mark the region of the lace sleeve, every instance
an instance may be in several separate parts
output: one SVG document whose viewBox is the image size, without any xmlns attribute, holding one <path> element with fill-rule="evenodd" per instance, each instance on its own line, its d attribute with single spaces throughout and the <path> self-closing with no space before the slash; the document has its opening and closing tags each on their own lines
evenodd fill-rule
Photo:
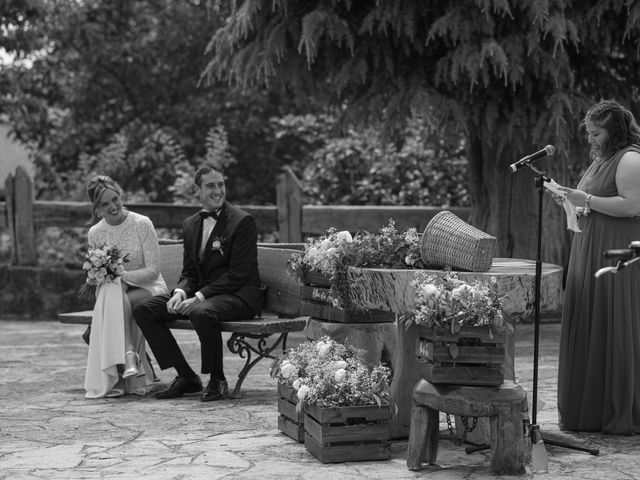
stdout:
<svg viewBox="0 0 640 480">
<path fill-rule="evenodd" d="M 160 273 L 159 266 L 159 245 L 157 235 L 153 224 L 149 218 L 143 217 L 140 222 L 136 225 L 136 230 L 142 249 L 143 263 L 143 267 L 135 270 L 127 271 L 122 277 L 124 282 L 130 285 L 140 287 L 150 283 L 157 279 Z"/>
<path fill-rule="evenodd" d="M 88 244 L 89 245 L 94 245 L 96 241 L 96 229 L 94 224 L 89 230 L 87 238 Z"/>
</svg>

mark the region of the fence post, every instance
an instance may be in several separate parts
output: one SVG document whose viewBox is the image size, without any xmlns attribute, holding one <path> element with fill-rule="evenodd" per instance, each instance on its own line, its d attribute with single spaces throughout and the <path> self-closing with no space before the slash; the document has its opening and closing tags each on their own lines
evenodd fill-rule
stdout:
<svg viewBox="0 0 640 480">
<path fill-rule="evenodd" d="M 35 239 L 34 217 L 34 204 L 31 179 L 24 167 L 18 166 L 14 175 L 9 174 L 6 180 L 5 185 L 7 212 L 7 222 L 12 244 L 12 265 L 37 265 L 37 251 Z"/>
<path fill-rule="evenodd" d="M 302 205 L 303 196 L 302 185 L 290 167 L 286 166 L 281 174 L 278 175 L 277 196 L 277 216 L 279 236 L 280 242 L 295 243 L 302 241 Z"/>
</svg>

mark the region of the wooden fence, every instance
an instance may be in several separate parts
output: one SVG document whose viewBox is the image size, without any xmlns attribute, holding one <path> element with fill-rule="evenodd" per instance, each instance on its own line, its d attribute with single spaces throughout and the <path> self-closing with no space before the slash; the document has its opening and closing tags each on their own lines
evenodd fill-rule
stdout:
<svg viewBox="0 0 640 480">
<path fill-rule="evenodd" d="M 392 206 L 304 205 L 304 196 L 300 182 L 290 168 L 285 168 L 278 178 L 277 191 L 277 206 L 238 205 L 253 215 L 261 233 L 278 232 L 279 242 L 299 242 L 308 237 L 322 235 L 331 227 L 341 230 L 376 232 L 393 218 L 399 231 L 414 226 L 421 232 L 433 216 L 444 209 L 440 207 L 418 206 Z M 37 232 L 39 228 L 52 226 L 63 227 L 86 227 L 91 214 L 91 204 L 87 202 L 34 201 L 32 182 L 24 167 L 18 167 L 14 175 L 9 175 L 5 183 L 5 202 L 0 202 L 0 228 L 8 231 L 11 238 L 12 265 L 37 265 Z M 199 205 L 181 205 L 165 203 L 138 203 L 126 205 L 130 210 L 148 216 L 157 228 L 181 228 L 183 219 L 199 210 Z M 465 220 L 469 217 L 470 208 L 446 208 Z"/>
</svg>

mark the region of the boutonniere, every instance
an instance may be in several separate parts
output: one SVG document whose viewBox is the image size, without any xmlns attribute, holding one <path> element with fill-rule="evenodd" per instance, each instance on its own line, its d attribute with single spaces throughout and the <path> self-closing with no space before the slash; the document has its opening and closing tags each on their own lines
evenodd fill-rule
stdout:
<svg viewBox="0 0 640 480">
<path fill-rule="evenodd" d="M 222 244 L 224 243 L 225 239 L 224 237 L 215 237 L 212 242 L 211 246 L 211 250 L 220 252 L 221 255 L 224 255 L 224 252 L 222 248 Z"/>
</svg>

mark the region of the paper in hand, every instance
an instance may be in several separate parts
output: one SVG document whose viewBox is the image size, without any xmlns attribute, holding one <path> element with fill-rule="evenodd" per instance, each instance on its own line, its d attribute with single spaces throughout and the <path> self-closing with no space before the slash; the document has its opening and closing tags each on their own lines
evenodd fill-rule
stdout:
<svg viewBox="0 0 640 480">
<path fill-rule="evenodd" d="M 560 189 L 562 187 L 558 184 L 552 179 L 543 183 L 545 188 L 555 194 L 563 198 L 562 205 L 566 213 L 567 225 L 567 229 L 571 230 L 577 233 L 581 232 L 578 226 L 577 217 L 577 210 L 575 206 L 569 202 L 566 198 L 566 193 Z"/>
<path fill-rule="evenodd" d="M 566 198 L 566 193 L 559 189 L 562 187 L 556 182 L 552 179 L 549 180 L 544 182 L 544 187 L 551 192 L 564 198 Z"/>
</svg>

